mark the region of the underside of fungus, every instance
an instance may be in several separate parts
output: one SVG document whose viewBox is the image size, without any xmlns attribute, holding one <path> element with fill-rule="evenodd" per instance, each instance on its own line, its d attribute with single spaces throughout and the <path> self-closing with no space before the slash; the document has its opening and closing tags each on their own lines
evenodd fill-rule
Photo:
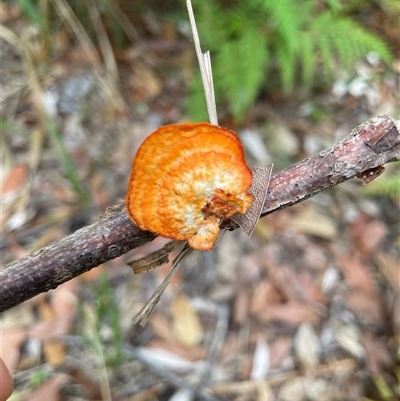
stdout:
<svg viewBox="0 0 400 401">
<path fill-rule="evenodd" d="M 254 198 L 248 192 L 252 182 L 252 172 L 245 163 L 243 147 L 236 133 L 228 129 L 206 123 L 188 123 L 161 127 L 147 138 L 138 151 L 133 163 L 126 199 L 127 210 L 130 217 L 139 228 L 176 240 L 186 240 L 194 250 L 212 250 L 219 233 L 220 221 L 237 213 L 246 213 Z"/>
</svg>

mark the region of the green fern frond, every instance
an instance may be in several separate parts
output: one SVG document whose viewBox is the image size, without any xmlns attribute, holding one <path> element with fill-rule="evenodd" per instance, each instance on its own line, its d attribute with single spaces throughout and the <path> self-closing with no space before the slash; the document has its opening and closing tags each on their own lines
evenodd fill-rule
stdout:
<svg viewBox="0 0 400 401">
<path fill-rule="evenodd" d="M 41 27 L 43 22 L 43 18 L 40 13 L 40 9 L 30 0 L 18 0 L 18 3 L 20 7 L 22 12 L 35 24 L 40 27 Z"/>
<path fill-rule="evenodd" d="M 198 29 L 201 34 L 202 44 L 206 46 L 210 50 L 216 50 L 225 44 L 228 39 L 229 34 L 229 30 L 226 23 L 226 18 L 224 13 L 221 9 L 217 2 L 211 1 L 201 1 L 196 4 L 195 10 L 198 22 Z"/>
<path fill-rule="evenodd" d="M 281 76 L 282 84 L 284 90 L 289 90 L 294 87 L 295 78 L 296 72 L 296 67 L 295 69 L 296 62 L 295 53 L 289 50 L 283 44 L 278 46 L 274 50 L 278 64 L 279 72 Z"/>
<path fill-rule="evenodd" d="M 255 100 L 257 94 L 265 82 L 268 71 L 277 66 L 281 78 L 283 89 L 288 90 L 294 87 L 299 77 L 306 86 L 313 86 L 314 78 L 322 75 L 331 80 L 337 71 L 352 68 L 357 60 L 371 52 L 376 52 L 386 64 L 392 62 L 392 56 L 385 42 L 345 15 L 348 3 L 341 0 L 324 0 L 326 7 L 321 11 L 321 0 L 251 0 L 236 2 L 234 7 L 224 6 L 217 0 L 203 0 L 198 3 L 199 15 L 199 28 L 204 48 L 212 50 L 213 68 L 215 80 L 216 96 L 228 100 L 235 118 L 240 119 Z M 196 104 L 190 110 L 199 110 L 199 99 L 203 102 L 204 96 L 199 85 L 200 96 L 191 91 L 190 99 Z"/>
<path fill-rule="evenodd" d="M 329 36 L 325 35 L 320 35 L 318 39 L 318 48 L 322 57 L 322 67 L 325 77 L 330 78 L 333 76 L 333 72 L 335 68 L 335 62 L 333 42 Z"/>
<path fill-rule="evenodd" d="M 311 86 L 314 74 L 316 61 L 314 45 L 311 35 L 307 32 L 300 34 L 298 40 L 298 45 L 301 50 L 300 53 L 300 58 L 302 69 L 302 78 L 303 82 L 307 87 Z"/>
<path fill-rule="evenodd" d="M 352 20 L 350 18 L 331 19 L 333 20 L 331 31 L 337 38 L 335 42 L 336 50 L 343 45 L 343 43 L 350 40 L 354 47 L 354 61 L 370 52 L 376 52 L 385 62 L 390 63 L 392 58 L 385 43 L 378 37 L 372 34 Z"/>
<path fill-rule="evenodd" d="M 371 52 L 376 52 L 385 62 L 389 63 L 392 58 L 388 49 L 385 43 L 352 20 L 348 18 L 340 17 L 335 17 L 331 12 L 323 12 L 314 20 L 311 30 L 314 34 L 317 49 L 322 58 L 322 65 L 324 73 L 326 77 L 332 77 L 336 64 L 340 65 L 342 69 L 350 67 L 360 58 Z"/>
<path fill-rule="evenodd" d="M 340 0 L 325 0 L 325 2 L 328 6 L 334 15 L 337 15 L 342 9 L 342 5 Z"/>
<path fill-rule="evenodd" d="M 302 15 L 296 12 L 299 7 L 297 6 L 297 2 L 290 0 L 281 0 L 277 1 L 265 0 L 253 0 L 252 3 L 260 7 L 260 11 L 264 11 L 270 18 L 278 35 L 282 38 L 288 50 L 292 52 L 296 45 L 297 34 L 299 27 L 303 22 L 301 17 Z"/>
<path fill-rule="evenodd" d="M 260 31 L 249 26 L 238 39 L 232 40 L 225 45 L 217 55 L 215 61 L 217 74 L 216 76 L 218 84 L 226 94 L 234 115 L 240 120 L 242 118 L 245 111 L 254 101 L 258 91 L 264 79 L 265 69 L 268 57 L 266 36 Z"/>
</svg>

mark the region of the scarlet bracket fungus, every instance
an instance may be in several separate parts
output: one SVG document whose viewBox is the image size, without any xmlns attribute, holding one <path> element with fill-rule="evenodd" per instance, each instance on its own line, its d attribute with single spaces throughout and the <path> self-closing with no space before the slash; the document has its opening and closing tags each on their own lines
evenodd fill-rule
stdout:
<svg viewBox="0 0 400 401">
<path fill-rule="evenodd" d="M 230 217 L 236 213 L 245 213 L 253 202 L 253 196 L 248 193 L 252 180 L 252 173 L 245 161 L 243 147 L 236 133 L 228 129 L 206 123 L 188 123 L 161 127 L 149 136 L 140 147 L 134 160 L 126 197 L 126 204 L 128 215 L 139 228 L 176 240 L 186 240 L 193 249 L 206 251 L 212 249 L 219 233 L 220 220 Z"/>
</svg>

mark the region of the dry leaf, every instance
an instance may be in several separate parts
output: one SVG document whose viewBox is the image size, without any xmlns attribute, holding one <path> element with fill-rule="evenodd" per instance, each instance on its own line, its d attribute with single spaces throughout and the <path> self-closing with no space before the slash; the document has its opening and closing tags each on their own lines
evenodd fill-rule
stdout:
<svg viewBox="0 0 400 401">
<path fill-rule="evenodd" d="M 356 290 L 354 290 L 345 295 L 345 301 L 348 308 L 356 314 L 358 319 L 364 323 L 381 325 L 383 322 L 382 310 L 381 301 L 378 293 L 374 292 L 369 294 Z"/>
<path fill-rule="evenodd" d="M 53 367 L 57 367 L 61 366 L 64 362 L 66 354 L 66 346 L 63 342 L 55 340 L 46 340 L 43 344 L 43 350 L 46 361 L 50 363 Z"/>
<path fill-rule="evenodd" d="M 257 341 L 253 357 L 253 363 L 252 370 L 250 376 L 251 380 L 261 381 L 266 378 L 270 369 L 270 358 L 269 345 L 267 341 L 263 338 L 259 338 Z"/>
<path fill-rule="evenodd" d="M 239 225 L 248 236 L 251 235 L 260 217 L 265 201 L 268 190 L 270 180 L 273 166 L 273 164 L 263 167 L 254 167 L 252 170 L 252 183 L 248 193 L 254 197 L 254 200 L 249 209 L 243 214 L 237 213 L 230 218 Z"/>
<path fill-rule="evenodd" d="M 275 368 L 281 365 L 284 358 L 289 354 L 292 344 L 292 338 L 283 336 L 279 336 L 274 342 L 270 344 L 270 362 L 271 368 Z"/>
<path fill-rule="evenodd" d="M 186 346 L 182 345 L 173 339 L 172 341 L 150 340 L 146 345 L 146 349 L 161 349 L 171 353 L 184 359 L 193 362 L 200 360 L 204 360 L 206 357 L 206 352 L 203 347 L 199 345 L 188 348 Z M 153 318 L 149 321 L 151 322 Z"/>
<path fill-rule="evenodd" d="M 263 380 L 257 386 L 257 401 L 274 401 L 274 394 L 270 385 L 267 381 Z"/>
<path fill-rule="evenodd" d="M 295 229 L 296 233 L 300 234 L 304 234 L 313 235 L 331 241 L 337 238 L 337 228 L 334 220 L 331 218 L 318 212 L 313 208 L 307 208 L 300 214 L 296 216 L 291 220 L 290 225 Z"/>
<path fill-rule="evenodd" d="M 266 314 L 268 321 L 273 320 L 279 320 L 288 324 L 298 325 L 304 322 L 314 323 L 318 323 L 321 319 L 321 315 L 320 315 L 312 309 L 304 302 L 291 301 L 283 304 L 274 305 L 273 307 L 269 308 Z M 264 314 L 261 314 L 260 318 L 264 318 Z"/>
<path fill-rule="evenodd" d="M 326 298 L 313 280 L 311 274 L 307 271 L 303 270 L 297 273 L 291 265 L 282 265 L 277 268 L 269 269 L 269 273 L 273 282 L 286 296 L 289 300 L 298 300 L 310 302 L 326 303 Z"/>
<path fill-rule="evenodd" d="M 186 346 L 190 347 L 199 344 L 203 337 L 203 332 L 199 317 L 194 309 L 191 305 L 186 297 L 182 295 L 178 295 L 175 299 L 172 305 L 173 323 L 172 322 L 173 333 L 177 341 Z"/>
<path fill-rule="evenodd" d="M 383 252 L 378 252 L 375 257 L 376 257 L 378 264 L 378 268 L 385 278 L 388 284 L 398 293 L 400 292 L 400 264 L 398 260 L 396 260 L 389 255 Z"/>
<path fill-rule="evenodd" d="M 376 374 L 380 373 L 383 369 L 387 369 L 392 370 L 395 363 L 387 347 L 381 339 L 374 336 L 367 332 L 363 332 L 361 336 L 361 342 L 366 352 L 366 368 L 371 372 Z"/>
<path fill-rule="evenodd" d="M 154 312 L 151 319 L 149 321 L 150 326 L 154 333 L 156 337 L 157 337 L 168 342 L 173 342 L 174 338 L 171 332 L 170 325 L 168 317 L 164 314 Z"/>
<path fill-rule="evenodd" d="M 40 298 L 40 302 L 38 303 L 40 316 L 41 320 L 29 330 L 29 334 L 43 341 L 43 350 L 46 361 L 55 367 L 60 366 L 64 361 L 66 353 L 66 346 L 62 341 L 55 338 L 70 333 L 73 322 L 76 312 L 76 297 L 72 292 L 76 286 L 77 280 L 72 280 L 57 288 L 52 294 L 50 303 L 44 298 Z"/>
<path fill-rule="evenodd" d="M 276 304 L 272 306 L 264 308 L 264 311 L 260 311 L 259 316 L 260 320 L 267 322 L 277 320 L 292 325 L 298 325 L 304 322 L 317 323 L 321 320 L 321 316 L 317 312 L 313 310 L 305 303 L 295 301 L 291 301 L 283 304 Z"/>
<path fill-rule="evenodd" d="M 255 288 L 252 293 L 253 295 L 251 300 L 250 309 L 252 314 L 257 314 L 265 310 L 267 305 L 273 305 L 281 303 L 283 299 L 282 293 L 268 280 L 264 279 Z"/>
<path fill-rule="evenodd" d="M 375 220 L 368 223 L 364 229 L 363 229 L 359 238 L 359 243 L 361 250 L 367 253 L 367 254 L 371 254 L 379 245 L 384 237 L 387 235 L 388 229 L 385 223 L 381 221 Z"/>
<path fill-rule="evenodd" d="M 344 255 L 340 254 L 337 255 L 337 263 L 344 276 L 346 282 L 350 287 L 358 289 L 366 294 L 371 294 L 374 290 L 374 281 L 370 272 L 367 265 L 362 261 L 361 256 L 356 251 L 351 254 Z"/>
<path fill-rule="evenodd" d="M 316 333 L 313 326 L 308 323 L 303 323 L 299 328 L 294 339 L 294 345 L 297 356 L 306 373 L 314 373 L 319 362 L 319 358 L 321 351 L 321 346 L 319 338 Z"/>
<path fill-rule="evenodd" d="M 137 350 L 140 360 L 147 361 L 151 364 L 158 366 L 165 369 L 171 370 L 177 372 L 190 372 L 197 368 L 197 364 L 181 357 L 175 354 L 164 349 L 154 349 L 156 348 L 138 348 Z"/>
<path fill-rule="evenodd" d="M 236 293 L 234 304 L 233 319 L 235 323 L 241 325 L 246 321 L 248 317 L 249 305 L 249 295 L 246 289 L 242 287 L 239 287 Z"/>
<path fill-rule="evenodd" d="M 140 61 L 137 61 L 132 68 L 131 78 L 128 84 L 132 91 L 131 99 L 137 101 L 145 101 L 151 99 L 155 97 L 161 92 L 162 86 L 160 79 L 155 73 Z"/>
<path fill-rule="evenodd" d="M 14 198 L 17 192 L 24 184 L 26 180 L 27 176 L 27 169 L 26 165 L 22 164 L 16 164 L 12 169 L 4 180 L 1 188 L 1 192 L 2 202 L 7 202 Z"/>
<path fill-rule="evenodd" d="M 345 350 L 355 357 L 359 359 L 364 358 L 365 354 L 365 351 L 363 347 L 360 342 L 360 334 L 359 330 L 356 326 L 344 324 L 339 322 L 335 328 L 335 338 L 339 345 Z"/>
<path fill-rule="evenodd" d="M 304 378 L 300 377 L 296 377 L 282 385 L 282 386 L 279 392 L 279 399 L 283 401 L 302 401 L 306 400 L 306 396 L 304 382 Z"/>
</svg>

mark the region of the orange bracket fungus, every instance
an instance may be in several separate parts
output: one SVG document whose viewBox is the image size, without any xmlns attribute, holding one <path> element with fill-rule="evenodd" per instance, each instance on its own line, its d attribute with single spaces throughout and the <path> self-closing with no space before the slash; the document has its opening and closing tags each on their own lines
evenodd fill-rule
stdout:
<svg viewBox="0 0 400 401">
<path fill-rule="evenodd" d="M 212 249 L 219 233 L 219 225 L 221 221 L 234 215 L 246 213 L 253 201 L 253 196 L 248 192 L 252 183 L 252 172 L 246 164 L 243 147 L 236 133 L 231 130 L 203 122 L 169 125 L 161 127 L 149 136 L 140 147 L 134 160 L 126 198 L 126 204 L 128 215 L 139 228 L 176 240 L 187 240 L 191 248 L 206 251 Z"/>
</svg>

